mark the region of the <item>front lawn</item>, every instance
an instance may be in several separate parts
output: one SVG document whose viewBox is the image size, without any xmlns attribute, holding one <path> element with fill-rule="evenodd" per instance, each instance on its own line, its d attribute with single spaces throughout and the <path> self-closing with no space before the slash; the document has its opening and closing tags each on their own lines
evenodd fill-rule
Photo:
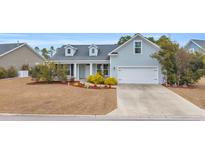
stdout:
<svg viewBox="0 0 205 154">
<path fill-rule="evenodd" d="M 194 104 L 200 107 L 201 108 L 205 109 L 205 78 L 202 78 L 196 86 L 197 87 L 189 88 L 179 88 L 169 87 L 169 89 L 180 95 Z"/>
<path fill-rule="evenodd" d="M 109 113 L 117 107 L 116 93 L 116 89 L 87 89 L 70 86 L 63 84 L 27 84 L 31 82 L 31 78 L 16 78 L 14 79 L 6 79 L 0 80 L 0 113 L 9 113 L 32 114 L 67 114 L 90 115 L 101 115 Z"/>
</svg>

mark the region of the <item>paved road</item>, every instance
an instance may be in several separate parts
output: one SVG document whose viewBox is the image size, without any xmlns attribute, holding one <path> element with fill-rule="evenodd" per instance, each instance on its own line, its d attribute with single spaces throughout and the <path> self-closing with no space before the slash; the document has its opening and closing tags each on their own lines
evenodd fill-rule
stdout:
<svg viewBox="0 0 205 154">
<path fill-rule="evenodd" d="M 174 119 L 197 119 L 204 119 L 205 117 L 205 110 L 201 109 L 185 99 L 166 88 L 160 85 L 119 85 L 117 90 L 118 108 L 109 114 L 107 115 L 110 116 L 123 116 L 132 117 L 145 118 Z"/>
</svg>

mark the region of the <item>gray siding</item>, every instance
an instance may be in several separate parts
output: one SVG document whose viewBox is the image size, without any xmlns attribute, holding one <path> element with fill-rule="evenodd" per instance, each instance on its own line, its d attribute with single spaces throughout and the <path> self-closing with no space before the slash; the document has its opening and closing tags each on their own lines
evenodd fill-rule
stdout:
<svg viewBox="0 0 205 154">
<path fill-rule="evenodd" d="M 200 52 L 205 52 L 195 44 L 192 42 L 190 42 L 184 47 L 189 50 L 190 49 L 194 48 L 194 50 Z"/>
<path fill-rule="evenodd" d="M 0 67 L 3 67 L 7 68 L 11 66 L 16 67 L 18 69 L 20 69 L 23 64 L 30 64 L 28 65 L 32 67 L 34 66 L 38 63 L 42 63 L 44 62 L 43 58 L 40 57 L 36 54 L 31 49 L 26 46 L 24 46 L 8 54 L 1 57 L 0 58 Z"/>
<path fill-rule="evenodd" d="M 140 37 L 139 36 L 134 39 L 134 40 L 127 44 L 123 46 L 117 50 L 118 54 L 118 55 L 110 57 L 110 76 L 118 78 L 117 77 L 117 70 L 119 66 L 158 66 L 159 70 L 159 79 L 160 83 L 162 82 L 163 78 L 161 73 L 161 69 L 159 64 L 157 60 L 150 57 L 153 53 L 159 50 L 159 49 L 148 42 L 144 40 Z M 142 53 L 140 54 L 135 54 L 134 51 L 134 46 L 133 42 L 136 40 L 141 40 L 142 42 Z"/>
</svg>

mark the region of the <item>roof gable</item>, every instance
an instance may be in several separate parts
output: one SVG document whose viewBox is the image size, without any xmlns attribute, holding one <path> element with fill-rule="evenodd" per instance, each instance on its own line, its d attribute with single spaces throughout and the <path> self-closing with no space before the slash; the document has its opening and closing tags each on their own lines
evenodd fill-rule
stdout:
<svg viewBox="0 0 205 154">
<path fill-rule="evenodd" d="M 23 45 L 25 44 L 23 43 L 7 43 L 5 44 L 0 44 L 0 56 L 1 56 L 12 50 L 16 50 L 15 49 L 22 46 Z"/>
<path fill-rule="evenodd" d="M 0 44 L 0 57 L 4 56 L 10 53 L 15 51 L 20 48 L 24 46 L 28 47 L 29 49 L 42 59 L 45 60 L 40 54 L 36 53 L 34 49 L 29 46 L 28 44 L 24 43 L 9 43 L 5 44 Z"/>
<path fill-rule="evenodd" d="M 67 44 L 69 45 L 65 45 L 64 48 L 68 49 L 68 48 L 76 50 L 78 49 L 72 46 L 73 45 Z"/>
<path fill-rule="evenodd" d="M 117 50 L 121 48 L 131 42 L 136 38 L 139 37 L 147 42 L 156 48 L 160 49 L 160 47 L 156 44 L 152 42 L 146 38 L 142 35 L 138 33 L 134 35 L 131 39 L 119 46 L 111 52 L 110 51 L 109 55 L 116 55 L 118 51 Z"/>
<path fill-rule="evenodd" d="M 94 44 L 91 45 L 87 48 L 94 48 L 98 49 L 98 46 Z"/>
<path fill-rule="evenodd" d="M 203 50 L 205 50 L 205 40 L 200 40 L 192 39 L 191 42 L 192 42 L 197 45 L 197 46 Z"/>
</svg>

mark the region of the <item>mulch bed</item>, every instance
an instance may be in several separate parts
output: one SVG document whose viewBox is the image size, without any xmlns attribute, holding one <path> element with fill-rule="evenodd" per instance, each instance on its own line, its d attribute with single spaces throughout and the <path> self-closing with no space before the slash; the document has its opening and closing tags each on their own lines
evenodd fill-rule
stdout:
<svg viewBox="0 0 205 154">
<path fill-rule="evenodd" d="M 89 85 L 89 87 L 87 88 L 85 86 L 85 84 L 83 84 L 78 81 L 73 81 L 75 82 L 69 82 L 68 84 L 72 86 L 81 88 L 91 89 L 117 89 L 113 87 L 109 87 L 105 85 L 101 86 L 97 85 Z"/>
<path fill-rule="evenodd" d="M 60 84 L 67 85 L 68 83 L 69 82 L 62 83 L 64 82 L 58 81 L 54 81 L 50 82 L 44 81 L 40 81 L 38 82 L 35 81 L 27 83 L 27 85 L 36 85 L 49 84 Z"/>
<path fill-rule="evenodd" d="M 40 81 L 36 82 L 38 81 L 35 81 L 27 83 L 27 85 L 38 85 L 51 84 L 55 84 L 68 85 L 76 87 L 90 89 L 116 89 L 115 87 L 111 87 L 104 85 L 98 86 L 100 85 L 89 85 L 89 87 L 87 88 L 85 86 L 85 84 L 79 82 L 81 81 L 66 81 L 68 82 L 54 81 L 50 82 L 44 81 Z"/>
</svg>

